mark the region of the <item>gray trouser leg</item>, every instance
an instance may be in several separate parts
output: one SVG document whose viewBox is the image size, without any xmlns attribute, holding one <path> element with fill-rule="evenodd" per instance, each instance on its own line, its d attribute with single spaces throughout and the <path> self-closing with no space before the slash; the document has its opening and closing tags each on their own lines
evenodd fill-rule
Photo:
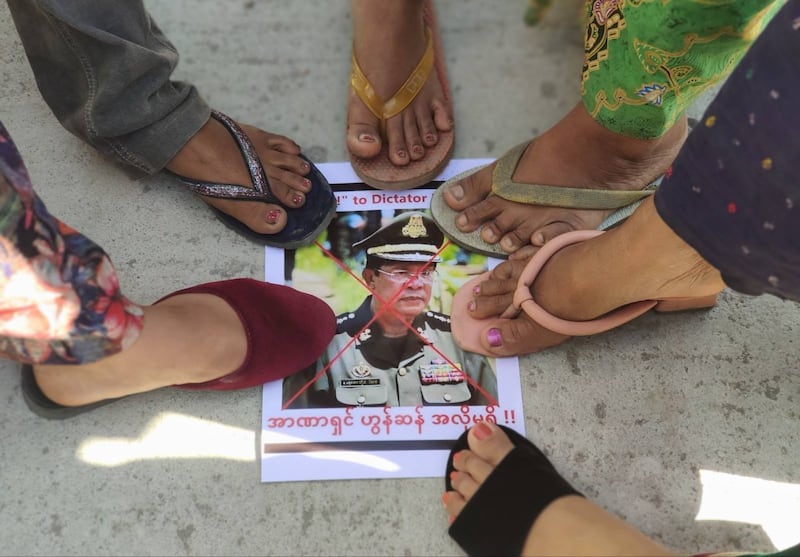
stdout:
<svg viewBox="0 0 800 557">
<path fill-rule="evenodd" d="M 178 62 L 177 52 L 150 17 L 141 0 L 7 0 L 10 10 L 43 97 L 64 127 L 102 152 L 141 172 L 151 174 L 160 170 L 209 118 L 210 110 L 191 84 L 171 81 L 170 76 Z"/>
</svg>

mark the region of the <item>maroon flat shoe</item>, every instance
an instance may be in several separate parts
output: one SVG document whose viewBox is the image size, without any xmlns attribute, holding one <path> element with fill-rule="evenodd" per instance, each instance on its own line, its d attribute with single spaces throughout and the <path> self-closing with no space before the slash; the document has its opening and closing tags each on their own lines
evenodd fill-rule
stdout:
<svg viewBox="0 0 800 557">
<path fill-rule="evenodd" d="M 236 370 L 225 376 L 207 382 L 175 385 L 180 388 L 194 390 L 229 390 L 249 388 L 280 379 L 302 370 L 317 360 L 334 336 L 336 327 L 335 315 L 330 307 L 323 301 L 315 297 L 288 287 L 251 279 L 234 279 L 198 285 L 172 293 L 157 301 L 156 304 L 174 296 L 185 294 L 212 294 L 225 300 L 236 312 L 244 328 L 248 343 L 246 356 L 242 365 Z"/>
<path fill-rule="evenodd" d="M 173 385 L 178 388 L 194 390 L 229 390 L 249 388 L 282 378 L 304 369 L 318 359 L 334 336 L 336 327 L 335 316 L 330 307 L 320 299 L 287 287 L 250 279 L 234 279 L 199 285 L 169 294 L 156 303 L 177 295 L 190 293 L 211 294 L 222 298 L 235 310 L 244 328 L 248 342 L 245 360 L 237 370 L 221 378 L 201 383 Z M 77 406 L 64 406 L 49 399 L 41 390 L 36 382 L 31 364 L 24 364 L 21 369 L 21 389 L 25 403 L 32 412 L 46 419 L 57 420 L 70 418 L 122 399 L 130 395 Z"/>
</svg>

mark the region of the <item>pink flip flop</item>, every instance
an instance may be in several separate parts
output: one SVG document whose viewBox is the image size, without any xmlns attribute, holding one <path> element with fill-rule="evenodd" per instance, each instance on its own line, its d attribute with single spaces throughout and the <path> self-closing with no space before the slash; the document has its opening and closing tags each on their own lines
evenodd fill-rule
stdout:
<svg viewBox="0 0 800 557">
<path fill-rule="evenodd" d="M 498 317 L 479 319 L 472 317 L 468 309 L 474 287 L 488 279 L 490 273 L 485 273 L 467 282 L 457 292 L 452 302 L 451 321 L 453 338 L 459 346 L 466 350 L 489 356 L 496 356 L 484 348 L 481 341 L 490 325 L 496 326 L 503 322 L 515 318 L 522 310 L 534 321 L 549 330 L 567 336 L 587 336 L 608 331 L 632 320 L 652 309 L 663 312 L 707 308 L 716 305 L 717 295 L 640 301 L 629 304 L 596 319 L 585 321 L 569 321 L 552 315 L 536 303 L 530 289 L 540 271 L 551 257 L 562 248 L 572 244 L 588 240 L 605 232 L 597 230 L 582 230 L 562 234 L 547 243 L 531 258 L 519 278 L 512 305 Z"/>
</svg>

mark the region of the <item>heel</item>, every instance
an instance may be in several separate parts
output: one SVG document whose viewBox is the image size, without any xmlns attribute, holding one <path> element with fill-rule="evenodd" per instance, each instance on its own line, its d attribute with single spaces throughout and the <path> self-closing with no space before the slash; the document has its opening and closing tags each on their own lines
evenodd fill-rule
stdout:
<svg viewBox="0 0 800 557">
<path fill-rule="evenodd" d="M 698 309 L 703 309 L 710 308 L 716 305 L 718 294 L 707 295 L 709 296 L 692 297 L 670 298 L 658 301 L 654 309 L 658 312 L 671 312 Z"/>
</svg>

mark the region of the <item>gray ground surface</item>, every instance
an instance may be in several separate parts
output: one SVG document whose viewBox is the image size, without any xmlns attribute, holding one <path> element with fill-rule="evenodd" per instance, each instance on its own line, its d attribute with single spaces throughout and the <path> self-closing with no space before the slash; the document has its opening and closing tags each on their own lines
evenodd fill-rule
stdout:
<svg viewBox="0 0 800 557">
<path fill-rule="evenodd" d="M 6 402 L 0 408 L 0 554 L 285 555 L 448 555 L 461 553 L 445 533 L 447 521 L 440 502 L 442 479 L 260 484 L 256 447 L 260 410 L 260 389 L 221 394 L 160 389 L 67 422 L 48 422 L 31 415 L 21 400 L 17 365 L 1 363 L 0 388 Z M 664 543 L 693 552 L 720 548 L 770 550 L 795 522 L 781 497 L 733 498 L 726 510 L 757 524 L 695 518 L 705 491 L 699 478 L 708 471 L 800 484 L 797 465 L 799 381 L 797 371 L 799 313 L 796 305 L 769 298 L 754 299 L 727 292 L 713 311 L 678 315 L 648 315 L 623 328 L 521 359 L 528 431 L 578 489 Z M 124 289 L 132 299 L 148 303 L 173 290 L 200 282 L 241 276 L 262 277 L 262 251 L 222 226 L 201 201 L 161 176 L 132 182 L 124 173 L 62 129 L 40 97 L 4 3 L 0 7 L 0 115 L 23 154 L 38 192 L 53 213 L 103 245 L 116 263 Z M 343 137 L 350 50 L 350 13 L 345 0 L 267 1 L 157 0 L 146 4 L 183 56 L 175 78 L 192 81 L 212 105 L 245 122 L 294 137 L 316 161 L 346 161 Z M 522 24 L 523 1 L 440 1 L 439 13 L 458 125 L 456 157 L 493 157 L 556 122 L 576 101 L 582 45 L 575 0 L 560 4 L 540 28 L 527 28 Z M 146 436 L 155 447 L 164 412 L 217 424 L 238 451 L 236 459 L 217 456 L 139 459 L 115 466 L 99 465 L 95 453 L 102 447 Z M 185 433 L 173 446 L 201 452 L 214 442 Z M 763 519 L 762 509 L 778 510 L 773 519 Z M 117 448 L 110 456 L 122 456 L 131 449 Z"/>
</svg>

